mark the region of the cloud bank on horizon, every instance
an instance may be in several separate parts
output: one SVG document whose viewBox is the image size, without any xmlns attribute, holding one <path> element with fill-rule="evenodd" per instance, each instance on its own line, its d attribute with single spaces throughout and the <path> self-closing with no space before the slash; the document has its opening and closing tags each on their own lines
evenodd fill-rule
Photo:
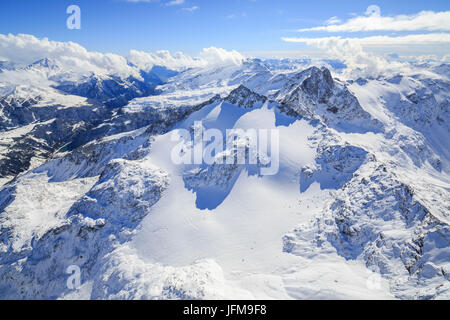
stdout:
<svg viewBox="0 0 450 320">
<path fill-rule="evenodd" d="M 351 18 L 344 22 L 337 17 L 332 17 L 326 21 L 326 25 L 315 27 L 299 29 L 298 33 L 313 32 L 317 32 L 338 33 L 339 34 L 331 37 L 282 37 L 283 41 L 290 42 L 307 43 L 305 44 L 323 46 L 324 43 L 341 39 L 344 41 L 357 43 L 366 46 L 376 46 L 407 45 L 411 44 L 418 45 L 443 44 L 450 44 L 450 11 L 437 12 L 429 11 L 422 11 L 416 14 L 406 15 L 386 16 L 382 16 L 380 7 L 374 5 L 370 5 L 363 16 L 356 16 Z M 403 32 L 407 32 L 408 34 L 399 36 L 390 34 L 377 35 L 361 37 L 342 37 L 339 33 L 376 32 L 378 31 Z"/>
<path fill-rule="evenodd" d="M 422 11 L 416 14 L 408 15 L 386 16 L 381 16 L 381 9 L 376 6 L 370 6 L 366 11 L 365 16 L 360 16 L 354 17 L 343 23 L 336 17 L 331 17 L 335 19 L 328 20 L 328 25 L 316 27 L 300 29 L 297 31 L 302 32 L 315 31 L 338 32 L 380 31 L 450 31 L 450 11 L 440 12 L 426 11 Z"/>
<path fill-rule="evenodd" d="M 282 41 L 293 43 L 303 43 L 326 51 L 335 57 L 341 59 L 351 68 L 369 70 L 373 73 L 384 71 L 391 63 L 379 56 L 369 53 L 364 49 L 381 49 L 385 51 L 391 50 L 391 52 L 401 48 L 409 49 L 411 46 L 420 47 L 425 50 L 436 48 L 441 54 L 440 61 L 448 61 L 450 57 L 444 47 L 450 48 L 450 11 L 435 12 L 431 11 L 422 11 L 415 14 L 406 15 L 382 16 L 380 7 L 376 5 L 370 5 L 363 15 L 353 17 L 344 22 L 336 16 L 330 18 L 321 26 L 298 29 L 298 33 L 314 34 L 315 32 L 330 33 L 330 36 L 310 37 L 282 37 Z M 347 36 L 350 34 L 363 33 L 363 36 Z M 439 58 L 431 54 L 427 57 Z"/>
<path fill-rule="evenodd" d="M 63 65 L 65 69 L 77 72 L 97 72 L 110 74 L 139 76 L 138 69 L 148 70 L 155 65 L 162 66 L 175 70 L 181 70 L 187 68 L 203 68 L 212 66 L 229 65 L 240 65 L 244 59 L 243 55 L 236 51 L 228 51 L 221 48 L 211 47 L 203 49 L 200 53 L 194 56 L 188 55 L 181 52 L 177 52 L 173 54 L 166 50 L 162 50 L 152 53 L 134 50 L 130 50 L 128 56 L 124 57 L 120 55 L 109 53 L 91 52 L 87 50 L 82 46 L 73 42 L 64 42 L 52 41 L 46 38 L 40 39 L 32 35 L 27 35 L 23 34 L 15 35 L 10 34 L 6 35 L 0 34 L 0 61 L 11 61 L 18 64 L 27 65 L 41 59 L 46 58 L 53 60 Z"/>
</svg>

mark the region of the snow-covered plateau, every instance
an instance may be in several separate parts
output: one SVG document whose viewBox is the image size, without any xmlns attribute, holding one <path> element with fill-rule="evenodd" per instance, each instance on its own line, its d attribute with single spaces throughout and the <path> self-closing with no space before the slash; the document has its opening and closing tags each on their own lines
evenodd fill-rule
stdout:
<svg viewBox="0 0 450 320">
<path fill-rule="evenodd" d="M 410 71 L 353 78 L 325 62 L 257 59 L 172 70 L 161 66 L 141 71 L 130 63 L 133 76 L 96 71 L 77 74 L 61 63 L 44 57 L 31 65 L 0 64 L 0 299 L 450 299 L 450 81 L 447 66 L 411 65 Z M 214 129 L 226 136 L 228 129 L 275 129 L 278 133 L 278 171 L 270 176 L 259 173 L 267 161 L 259 152 L 257 164 L 222 163 L 223 154 L 233 154 L 246 137 L 239 137 L 208 164 L 174 164 L 173 151 L 180 143 L 173 138 L 181 129 L 195 134 L 194 126 L 200 123 L 206 129 Z M 74 268 L 80 272 L 79 286 L 68 285 L 75 275 L 66 272 Z M 180 142 L 186 152 L 196 147 L 189 138 Z"/>
</svg>

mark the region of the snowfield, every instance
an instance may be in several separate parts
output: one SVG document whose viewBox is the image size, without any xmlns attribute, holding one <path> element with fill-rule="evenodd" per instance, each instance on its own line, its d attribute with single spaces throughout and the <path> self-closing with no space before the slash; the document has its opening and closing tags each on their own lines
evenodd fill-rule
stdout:
<svg viewBox="0 0 450 320">
<path fill-rule="evenodd" d="M 321 66 L 307 66 L 287 61 L 248 59 L 242 63 L 182 70 L 149 85 L 146 81 L 103 74 L 76 77 L 48 59 L 28 67 L 0 72 L 0 299 L 450 299 L 450 146 L 449 123 L 450 81 L 447 76 L 418 68 L 411 73 L 363 79 L 339 79 L 339 71 Z M 181 143 L 172 139 L 183 128 L 194 134 L 196 122 L 206 129 L 217 129 L 225 137 L 228 129 L 276 129 L 279 135 L 279 170 L 273 175 L 261 175 L 265 157 L 273 160 L 274 154 L 258 154 L 257 164 L 221 164 L 222 155 L 236 152 L 238 143 L 246 143 L 243 135 L 214 158 L 213 164 L 175 164 L 172 150 Z M 79 266 L 81 273 L 81 286 L 74 290 L 67 286 L 68 266 Z M 24 88 L 17 85 L 23 77 L 43 77 L 46 81 L 32 81 Z M 184 152 L 196 150 L 190 138 L 181 141 Z"/>
</svg>

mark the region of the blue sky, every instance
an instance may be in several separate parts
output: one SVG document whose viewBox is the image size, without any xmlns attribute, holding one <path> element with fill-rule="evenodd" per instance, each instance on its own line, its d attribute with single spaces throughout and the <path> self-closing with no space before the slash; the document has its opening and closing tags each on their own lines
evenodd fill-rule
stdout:
<svg viewBox="0 0 450 320">
<path fill-rule="evenodd" d="M 363 16 L 368 6 L 374 4 L 380 7 L 382 16 L 410 15 L 426 10 L 437 12 L 450 10 L 449 0 L 407 1 L 327 1 L 261 0 L 179 0 L 180 4 L 168 5 L 170 0 L 147 1 L 135 3 L 123 0 L 0 0 L 0 34 L 31 34 L 40 38 L 47 37 L 52 40 L 77 42 L 91 51 L 111 52 L 125 55 L 130 49 L 149 51 L 164 49 L 189 53 L 197 53 L 203 48 L 213 46 L 245 52 L 256 52 L 306 49 L 305 43 L 283 41 L 282 38 L 304 37 L 341 36 L 404 35 L 418 32 L 411 32 L 386 30 L 375 33 L 370 31 L 332 33 L 325 31 L 305 31 L 300 33 L 294 30 L 311 28 L 326 25 L 325 21 L 332 17 L 345 21 L 355 16 Z M 80 5 L 82 16 L 82 30 L 67 30 L 66 25 L 66 8 L 72 4 Z"/>
</svg>

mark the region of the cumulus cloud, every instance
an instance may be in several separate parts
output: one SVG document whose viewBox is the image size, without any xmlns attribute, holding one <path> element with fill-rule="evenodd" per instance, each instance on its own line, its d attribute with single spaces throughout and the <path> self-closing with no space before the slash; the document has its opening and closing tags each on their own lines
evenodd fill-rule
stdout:
<svg viewBox="0 0 450 320">
<path fill-rule="evenodd" d="M 343 23 L 337 22 L 337 17 L 330 18 L 333 23 L 327 23 L 327 25 L 317 27 L 300 29 L 299 32 L 315 31 L 336 32 L 349 32 L 372 31 L 417 31 L 421 30 L 428 31 L 450 31 L 450 11 L 435 12 L 433 11 L 422 11 L 416 14 L 408 15 L 384 16 L 381 15 L 379 7 L 370 5 L 366 11 L 366 15 L 354 17 Z"/>
<path fill-rule="evenodd" d="M 141 2 L 159 2 L 159 0 L 123 0 L 126 2 L 136 3 Z"/>
<path fill-rule="evenodd" d="M 185 0 L 171 0 L 167 2 L 166 1 L 165 6 L 172 6 L 181 5 L 185 3 Z M 154 2 L 160 2 L 160 0 L 121 0 L 123 1 L 133 3 L 145 2 L 149 3 Z"/>
<path fill-rule="evenodd" d="M 328 25 L 332 25 L 336 24 L 341 23 L 341 20 L 336 16 L 334 16 L 330 18 L 325 22 Z"/>
<path fill-rule="evenodd" d="M 197 6 L 193 6 L 191 7 L 187 7 L 181 9 L 184 11 L 193 12 L 199 9 L 199 7 Z"/>
<path fill-rule="evenodd" d="M 181 52 L 177 52 L 173 54 L 166 50 L 160 50 L 153 53 L 135 50 L 130 50 L 128 57 L 129 62 L 138 67 L 144 69 L 151 69 L 154 65 L 163 66 L 176 70 L 184 68 L 188 66 L 194 66 L 199 63 L 192 57 L 188 56 Z"/>
<path fill-rule="evenodd" d="M 383 53 L 395 51 L 403 52 L 410 56 L 414 51 L 416 54 L 445 53 L 450 47 L 450 11 L 435 12 L 431 11 L 422 11 L 417 14 L 389 16 L 383 16 L 379 6 L 372 5 L 367 8 L 364 15 L 359 16 L 355 15 L 343 23 L 338 17 L 332 17 L 321 26 L 297 30 L 301 32 L 311 32 L 316 31 L 337 33 L 337 36 L 313 37 L 283 37 L 282 40 L 287 42 L 302 43 L 324 49 L 329 52 L 344 60 L 356 70 L 363 70 L 374 73 L 387 69 L 389 65 L 384 58 L 363 52 L 362 48 L 369 49 L 369 51 Z M 338 34 L 345 32 L 370 32 L 379 32 L 373 36 L 355 37 L 342 37 Z M 401 35 L 395 35 L 378 34 L 382 31 L 402 31 Z"/>
<path fill-rule="evenodd" d="M 196 56 L 190 56 L 180 52 L 172 54 L 166 50 L 161 50 L 154 53 L 142 52 L 144 51 L 131 50 L 128 59 L 131 63 L 143 69 L 149 69 L 155 65 L 163 66 L 177 70 L 189 68 L 200 68 L 225 65 L 240 65 L 244 59 L 243 55 L 236 51 L 228 51 L 221 48 L 212 47 L 203 49 L 201 53 Z"/>
<path fill-rule="evenodd" d="M 26 65 L 41 59 L 46 58 L 59 62 L 68 70 L 80 72 L 96 72 L 123 75 L 136 75 L 136 70 L 129 66 L 125 58 L 119 55 L 113 54 L 94 52 L 90 52 L 80 45 L 72 42 L 62 42 L 52 41 L 46 38 L 39 39 L 31 35 L 26 35 L 22 34 L 16 35 L 4 35 L 0 34 L 0 55 L 3 59 L 17 63 Z"/>
<path fill-rule="evenodd" d="M 342 38 L 338 36 L 334 37 L 309 38 L 287 37 L 282 38 L 282 41 L 304 43 L 311 45 L 315 45 L 335 39 L 339 39 L 353 42 L 365 46 L 379 46 L 402 45 L 420 44 L 424 45 L 443 44 L 450 44 L 450 34 L 446 33 L 432 33 L 428 34 L 413 34 L 402 36 L 374 36 L 359 38 Z"/>
<path fill-rule="evenodd" d="M 217 66 L 224 65 L 240 65 L 245 58 L 238 52 L 213 47 L 204 49 L 197 56 L 192 56 L 179 52 L 172 54 L 168 51 L 158 51 L 153 53 L 131 50 L 128 57 L 110 53 L 90 52 L 77 43 L 52 41 L 46 38 L 40 39 L 31 35 L 4 35 L 0 34 L 0 60 L 10 61 L 25 66 L 43 58 L 47 58 L 62 66 L 63 70 L 79 74 L 89 74 L 93 72 L 104 74 L 113 74 L 125 77 L 129 76 L 140 77 L 139 69 L 149 69 L 155 65 L 163 66 L 173 69 L 180 70 L 188 68 Z"/>
<path fill-rule="evenodd" d="M 170 1 L 165 5 L 169 6 L 180 5 L 184 4 L 185 0 L 173 0 L 171 1 Z"/>
<path fill-rule="evenodd" d="M 221 48 L 211 47 L 209 48 L 203 49 L 199 55 L 200 59 L 204 60 L 208 65 L 224 65 L 231 64 L 240 65 L 245 58 L 238 52 L 233 50 L 231 52 Z"/>
<path fill-rule="evenodd" d="M 283 39 L 287 41 L 291 40 L 295 42 L 303 42 L 321 49 L 326 50 L 330 57 L 336 58 L 343 61 L 347 67 L 340 75 L 344 78 L 350 78 L 354 79 L 358 77 L 375 77 L 384 74 L 395 74 L 399 72 L 406 73 L 412 72 L 411 71 L 412 66 L 408 63 L 388 60 L 381 56 L 369 53 L 363 50 L 361 43 L 353 38 L 329 37 L 323 37 L 325 38 L 303 39 L 298 38 L 292 39 Z M 371 40 L 367 40 L 367 42 L 373 41 L 377 43 L 379 41 Z"/>
</svg>

